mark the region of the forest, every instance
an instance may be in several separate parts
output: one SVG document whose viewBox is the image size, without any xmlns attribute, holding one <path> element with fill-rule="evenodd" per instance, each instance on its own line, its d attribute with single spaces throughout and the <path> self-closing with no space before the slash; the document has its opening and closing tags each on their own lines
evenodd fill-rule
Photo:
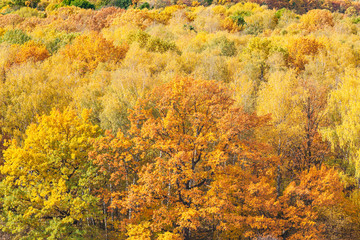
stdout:
<svg viewBox="0 0 360 240">
<path fill-rule="evenodd" d="M 253 239 L 261 240 L 344 239 L 360 240 L 360 2 L 345 0 L 200 0 L 196 1 L 182 0 L 0 0 L 0 238 L 25 240 L 56 239 L 204 240 Z"/>
</svg>

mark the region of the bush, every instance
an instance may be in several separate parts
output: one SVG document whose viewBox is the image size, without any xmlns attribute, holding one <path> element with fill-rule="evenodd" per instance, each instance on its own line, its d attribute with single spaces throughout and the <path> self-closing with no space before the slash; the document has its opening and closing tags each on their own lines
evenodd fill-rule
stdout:
<svg viewBox="0 0 360 240">
<path fill-rule="evenodd" d="M 175 43 L 171 42 L 168 42 L 156 37 L 151 37 L 148 42 L 147 45 L 147 50 L 153 52 L 158 52 L 163 53 L 169 50 L 177 50 L 176 47 Z"/>
<path fill-rule="evenodd" d="M 13 13 L 25 18 L 35 17 L 39 17 L 41 18 L 45 17 L 45 13 L 41 13 L 41 12 L 35 9 L 28 7 L 24 7 L 14 12 Z"/>
<path fill-rule="evenodd" d="M 65 0 L 62 2 L 66 5 L 70 6 L 74 6 L 79 7 L 85 9 L 95 9 L 95 5 L 91 3 L 86 0 Z"/>
<path fill-rule="evenodd" d="M 139 8 L 140 10 L 141 8 L 141 10 L 146 8 L 149 9 L 150 9 L 150 4 L 148 2 L 144 2 L 146 3 L 141 4 Z"/>
<path fill-rule="evenodd" d="M 23 44 L 31 39 L 28 35 L 21 30 L 19 29 L 15 29 L 13 30 L 9 30 L 0 38 L 0 42 L 7 42 L 11 44 Z"/>
<path fill-rule="evenodd" d="M 230 57 L 236 55 L 237 49 L 236 51 L 235 43 L 224 36 L 217 38 L 213 40 L 213 44 L 220 47 L 221 54 L 222 56 L 226 56 Z"/>
<path fill-rule="evenodd" d="M 122 9 L 127 9 L 132 3 L 132 1 L 130 0 L 115 0 L 112 2 L 112 6 L 113 5 L 117 7 L 124 8 Z"/>
<path fill-rule="evenodd" d="M 86 9 L 95 9 L 95 5 L 85 0 L 75 0 L 73 1 L 72 1 L 70 5 L 73 6 L 74 6 Z"/>
</svg>

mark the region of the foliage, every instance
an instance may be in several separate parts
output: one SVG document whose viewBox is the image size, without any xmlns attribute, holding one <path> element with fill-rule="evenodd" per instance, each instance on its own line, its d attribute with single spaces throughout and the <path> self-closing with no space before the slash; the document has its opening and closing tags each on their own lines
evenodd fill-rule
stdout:
<svg viewBox="0 0 360 240">
<path fill-rule="evenodd" d="M 241 27 L 245 25 L 246 23 L 244 19 L 244 16 L 248 16 L 251 15 L 251 12 L 248 12 L 242 11 L 240 12 L 236 12 L 236 15 L 230 16 L 230 17 L 237 25 Z"/>
<path fill-rule="evenodd" d="M 87 151 L 91 148 L 90 139 L 97 136 L 99 132 L 98 127 L 91 125 L 88 121 L 89 112 L 83 112 L 82 117 L 78 117 L 75 111 L 70 109 L 66 109 L 62 112 L 54 110 L 47 116 L 38 117 L 38 123 L 28 127 L 23 145 L 21 146 L 15 141 L 10 141 L 8 149 L 4 152 L 5 163 L 1 168 L 1 173 L 7 176 L 1 181 L 3 209 L 3 214 L 6 224 L 2 228 L 25 238 L 43 238 L 54 239 L 66 237 L 80 237 L 85 229 L 84 220 L 96 212 L 97 199 L 89 193 L 89 188 L 93 184 L 87 180 L 92 178 L 94 172 L 91 165 L 87 160 Z"/>
<path fill-rule="evenodd" d="M 139 199 L 150 198 L 137 207 L 130 198 L 129 207 L 134 209 L 133 219 L 144 219 L 144 215 L 138 215 L 139 210 L 147 206 L 154 210 L 150 213 L 158 219 L 152 223 L 152 231 L 157 232 L 161 229 L 171 229 L 175 233 L 181 233 L 185 239 L 190 239 L 190 233 L 197 229 L 206 230 L 208 226 L 200 222 L 212 221 L 211 212 L 218 199 L 210 192 L 211 187 L 219 176 L 228 172 L 230 168 L 239 169 L 242 164 L 250 171 L 255 168 L 266 171 L 267 166 L 271 166 L 271 159 L 261 158 L 261 152 L 256 152 L 258 143 L 245 141 L 243 137 L 251 138 L 251 130 L 264 123 L 266 117 L 262 118 L 245 114 L 239 109 L 232 109 L 233 102 L 226 89 L 212 81 L 201 81 L 190 79 L 177 79 L 154 91 L 143 101 L 139 102 L 130 116 L 135 143 L 148 152 L 150 161 L 142 170 L 138 184 L 132 188 L 132 198 Z M 219 211 L 219 220 L 226 221 L 223 214 Z M 165 211 L 172 212 L 168 217 L 162 216 Z M 244 156 L 248 156 L 247 160 L 242 160 Z M 178 227 L 171 228 L 172 224 Z M 214 198 L 209 202 L 208 198 Z"/>
<path fill-rule="evenodd" d="M 130 0 L 114 0 L 112 4 L 117 7 L 124 8 L 122 9 L 127 9 L 131 4 L 132 6 L 132 1 Z M 142 9 L 141 7 L 140 9 Z"/>
<path fill-rule="evenodd" d="M 86 0 L 64 0 L 62 3 L 69 6 L 74 6 L 86 9 L 95 9 L 95 5 Z"/>
<path fill-rule="evenodd" d="M 14 12 L 13 13 L 25 18 L 36 17 L 40 17 L 38 18 L 45 17 L 45 14 L 33 8 L 28 7 L 24 7 Z"/>
<path fill-rule="evenodd" d="M 153 37 L 147 33 L 143 31 L 139 30 L 140 31 L 133 32 L 129 34 L 128 39 L 130 43 L 134 42 L 138 42 L 140 46 L 140 47 L 144 47 L 149 51 L 154 52 L 158 52 L 163 53 L 170 50 L 175 51 L 177 50 L 176 46 L 174 42 L 169 42 L 157 37 Z"/>
<path fill-rule="evenodd" d="M 313 1 L 307 0 L 252 0 L 248 2 L 231 0 L 207 1 L 173 1 L 167 0 L 135 1 L 92 0 L 16 1 L 2 0 L 0 4 L 0 156 L 0 212 L 2 229 L 14 233 L 13 239 L 299 239 L 360 239 L 359 149 L 358 106 L 360 51 L 360 29 L 356 13 L 360 8 L 359 2 L 340 0 Z M 83 109 L 86 113 L 85 119 L 77 116 Z M 67 125 L 72 138 L 65 139 Z M 96 139 L 100 132 L 106 133 Z"/>
<path fill-rule="evenodd" d="M 142 3 L 139 7 L 139 9 L 146 9 L 144 8 L 150 9 L 150 6 L 148 2 L 146 2 Z"/>
<path fill-rule="evenodd" d="M 43 45 L 39 44 L 37 44 L 33 41 L 29 41 L 22 44 L 24 45 L 19 46 L 15 46 L 13 50 L 12 49 L 13 53 L 8 60 L 7 64 L 4 67 L 9 68 L 13 65 L 17 65 L 23 63 L 27 61 L 31 61 L 35 62 L 42 61 L 49 57 L 50 55 L 47 49 Z"/>
<path fill-rule="evenodd" d="M 301 20 L 301 28 L 305 29 L 309 31 L 312 31 L 324 28 L 324 27 L 329 26 L 331 27 L 334 26 L 333 17 L 332 13 L 330 11 L 324 10 L 319 10 L 315 9 L 317 10 L 312 10 L 307 13 L 301 17 L 300 22 Z"/>
<path fill-rule="evenodd" d="M 15 29 L 13 30 L 9 30 L 5 32 L 2 36 L 0 40 L 2 42 L 7 42 L 11 44 L 23 44 L 31 39 L 28 35 L 21 30 L 19 29 Z"/>
<path fill-rule="evenodd" d="M 317 54 L 324 46 L 320 43 L 314 39 L 304 38 L 299 38 L 294 40 L 293 40 L 288 47 L 289 56 L 288 60 L 291 65 L 298 71 L 304 70 L 305 68 L 305 64 L 307 64 L 308 63 L 307 56 L 309 56 Z"/>
<path fill-rule="evenodd" d="M 124 58 L 128 48 L 126 44 L 120 47 L 115 46 L 109 41 L 103 38 L 100 34 L 94 32 L 88 35 L 83 35 L 76 38 L 71 45 L 69 45 L 60 53 L 73 62 L 73 69 L 82 73 L 92 71 L 96 68 L 99 63 L 103 62 L 118 63 L 123 58 Z"/>
</svg>

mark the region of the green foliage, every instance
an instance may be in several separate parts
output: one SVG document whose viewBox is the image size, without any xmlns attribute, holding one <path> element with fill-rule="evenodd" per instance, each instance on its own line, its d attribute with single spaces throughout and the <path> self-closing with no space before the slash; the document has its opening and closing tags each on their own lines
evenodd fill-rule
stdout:
<svg viewBox="0 0 360 240">
<path fill-rule="evenodd" d="M 21 30 L 19 29 L 15 29 L 13 30 L 9 30 L 5 32 L 5 33 L 0 39 L 1 42 L 7 42 L 11 44 L 23 44 L 31 39 L 28 35 Z"/>
<path fill-rule="evenodd" d="M 139 9 L 146 9 L 144 8 L 149 9 L 150 9 L 150 4 L 147 2 L 142 3 L 139 7 Z"/>
<path fill-rule="evenodd" d="M 141 30 L 137 30 L 139 31 L 134 31 L 129 34 L 127 39 L 130 44 L 134 42 L 138 42 L 140 46 L 142 48 L 146 46 L 151 36 L 147 33 Z"/>
<path fill-rule="evenodd" d="M 231 57 L 235 55 L 236 55 L 237 52 L 236 47 L 234 41 L 230 41 L 229 39 L 224 36 L 214 39 L 210 45 L 215 44 L 213 45 L 218 46 L 220 47 L 221 55 L 224 56 Z"/>
<path fill-rule="evenodd" d="M 95 5 L 86 0 L 65 0 L 62 2 L 66 5 L 70 6 L 74 6 L 86 9 L 95 9 Z"/>
<path fill-rule="evenodd" d="M 239 12 L 235 12 L 234 15 L 230 16 L 231 19 L 240 27 L 244 26 L 245 24 L 246 26 L 246 23 L 244 19 L 245 16 L 250 16 L 251 14 L 251 12 L 249 11 L 237 11 Z"/>
<path fill-rule="evenodd" d="M 275 17 L 278 19 L 280 19 L 284 12 L 288 10 L 284 8 L 283 8 L 281 9 L 277 11 L 276 10 Z"/>
<path fill-rule="evenodd" d="M 47 48 L 50 53 L 54 53 L 56 52 L 61 48 L 70 43 L 79 35 L 75 33 L 68 33 L 70 34 L 66 34 L 60 35 L 56 37 L 52 40 L 46 43 L 46 46 Z"/>
<path fill-rule="evenodd" d="M 86 9 L 95 9 L 95 5 L 91 3 L 86 0 L 76 0 L 72 1 L 70 5 L 73 6 L 74 6 Z"/>
<path fill-rule="evenodd" d="M 360 17 L 356 17 L 358 18 L 353 18 L 352 21 L 352 23 L 357 24 L 360 22 Z"/>
<path fill-rule="evenodd" d="M 113 0 L 111 3 L 111 5 L 124 9 L 126 9 L 132 4 L 132 0 Z"/>
<path fill-rule="evenodd" d="M 156 37 L 151 37 L 148 42 L 146 47 L 148 51 L 164 53 L 165 52 L 171 50 L 175 51 L 177 49 L 175 43 L 166 41 L 160 38 Z"/>
<path fill-rule="evenodd" d="M 174 42 L 167 41 L 162 39 L 158 37 L 154 37 L 147 33 L 141 30 L 137 30 L 139 31 L 132 32 L 128 35 L 128 39 L 129 43 L 135 42 L 139 42 L 140 47 L 145 48 L 149 51 L 154 52 L 158 52 L 163 53 L 167 51 L 178 51 L 176 46 Z"/>
</svg>

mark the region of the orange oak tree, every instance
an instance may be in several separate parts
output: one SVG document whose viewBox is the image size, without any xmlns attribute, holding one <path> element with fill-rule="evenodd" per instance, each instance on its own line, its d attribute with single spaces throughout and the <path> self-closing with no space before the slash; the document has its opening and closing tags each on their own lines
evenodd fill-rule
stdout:
<svg viewBox="0 0 360 240">
<path fill-rule="evenodd" d="M 179 78 L 153 90 L 145 99 L 139 101 L 130 114 L 131 129 L 127 134 L 132 136 L 129 144 L 121 143 L 122 150 L 135 144 L 137 153 L 141 156 L 138 160 L 141 167 L 137 173 L 136 184 L 132 184 L 126 194 L 114 193 L 110 196 L 123 196 L 120 201 L 112 201 L 112 207 L 127 208 L 127 219 L 123 221 L 131 224 L 127 226 L 129 238 L 134 229 L 142 229 L 150 232 L 158 237 L 165 233 L 175 237 L 181 236 L 185 239 L 193 238 L 195 229 L 199 234 L 212 235 L 221 234 L 226 231 L 225 222 L 229 221 L 235 224 L 238 218 L 225 219 L 230 215 L 223 214 L 223 210 L 216 206 L 224 201 L 232 202 L 224 198 L 218 197 L 218 193 L 212 189 L 218 184 L 224 183 L 224 175 L 237 180 L 228 182 L 222 188 L 237 188 L 236 181 L 242 181 L 243 191 L 248 192 L 248 185 L 264 183 L 270 190 L 261 192 L 267 194 L 272 191 L 270 185 L 266 183 L 265 178 L 272 177 L 271 170 L 274 159 L 266 156 L 264 145 L 257 143 L 253 135 L 253 130 L 267 122 L 268 116 L 260 117 L 244 113 L 241 109 L 233 107 L 234 101 L 231 97 L 229 90 L 222 85 L 213 81 L 203 81 Z M 126 182 L 126 161 L 134 162 L 134 155 L 129 155 L 122 153 L 108 152 L 118 159 L 123 159 L 122 163 L 115 167 L 116 171 L 109 180 L 114 182 L 120 179 Z M 261 179 L 256 176 L 255 172 L 262 175 Z M 98 164 L 105 165 L 97 160 Z"/>
</svg>

